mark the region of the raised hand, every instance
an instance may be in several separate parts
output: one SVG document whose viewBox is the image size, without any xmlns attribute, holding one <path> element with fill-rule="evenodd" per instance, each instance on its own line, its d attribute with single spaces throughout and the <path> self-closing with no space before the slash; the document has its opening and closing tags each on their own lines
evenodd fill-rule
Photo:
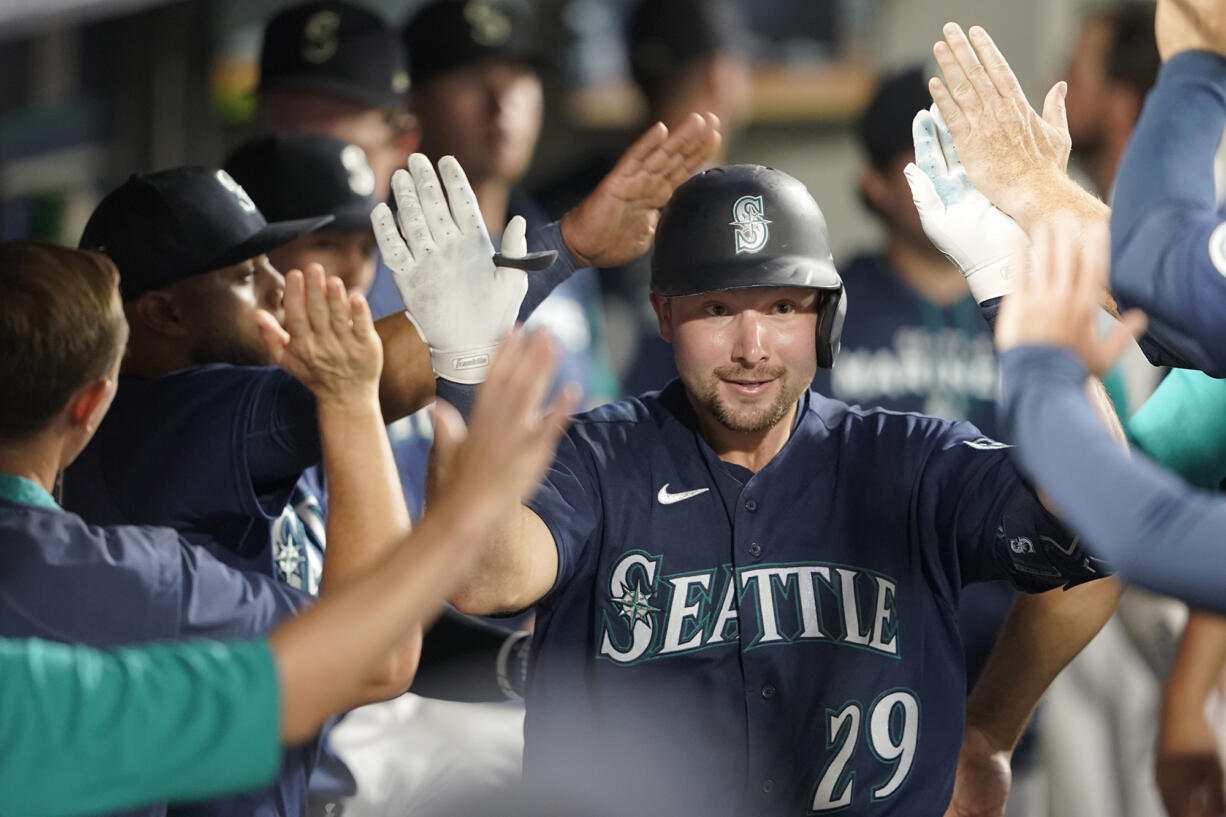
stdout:
<svg viewBox="0 0 1226 817">
<path fill-rule="evenodd" d="M 391 270 L 410 318 L 429 347 L 435 374 L 458 383 L 479 383 L 484 379 L 500 340 L 511 330 L 528 285 L 525 271 L 512 267 L 525 252 L 523 217 L 512 217 L 503 236 L 503 266 L 495 266 L 493 247 L 470 184 L 455 157 L 444 157 L 438 162 L 439 176 L 423 154 L 412 154 L 406 170 L 397 170 L 391 181 L 398 209 L 395 218 L 385 203 L 378 204 L 370 217 L 385 262 Z"/>
<path fill-rule="evenodd" d="M 255 320 L 273 361 L 308 387 L 320 402 L 341 404 L 378 398 L 378 385 L 382 367 L 382 345 L 374 328 L 368 305 L 360 294 L 347 295 L 343 283 L 339 278 L 327 276 L 319 264 L 308 264 L 304 271 L 292 270 L 286 274 L 283 301 L 285 316 L 284 328 L 265 310 L 255 310 Z"/>
<path fill-rule="evenodd" d="M 1033 251 L 1030 271 L 1018 277 L 1015 291 L 1004 299 L 996 322 L 996 346 L 1002 352 L 1020 345 L 1050 345 L 1064 347 L 1078 356 L 1093 375 L 1105 373 L 1131 341 L 1145 329 L 1145 316 L 1137 309 L 1123 315 L 1120 323 L 1105 337 L 1100 336 L 1098 325 L 1099 294 L 1105 285 L 1109 251 L 1106 225 L 1095 224 L 1085 228 L 1072 216 L 1060 216 L 1038 224 L 1031 233 Z"/>
<path fill-rule="evenodd" d="M 973 25 L 968 38 L 956 23 L 947 23 L 943 29 L 945 39 L 935 44 L 933 52 L 946 80 L 930 79 L 929 90 L 950 131 L 971 181 L 988 199 L 1027 230 L 1045 214 L 1044 202 L 1050 198 L 1052 188 L 1070 183 L 1066 170 L 1071 148 L 1065 105 L 1067 83 L 1059 82 L 1048 92 L 1041 117 L 1029 104 L 1006 60 L 985 30 Z"/>
<path fill-rule="evenodd" d="M 694 113 L 671 133 L 662 123 L 655 124 L 627 151 L 594 191 L 562 219 L 560 226 L 564 241 L 577 260 L 586 266 L 616 267 L 641 256 L 651 247 L 661 207 L 665 205 L 675 189 L 717 153 L 721 140 L 719 119 L 711 113 L 704 116 Z"/>
<path fill-rule="evenodd" d="M 952 138 L 934 105 L 932 110 L 919 111 L 912 122 L 915 163 L 909 163 L 904 171 L 926 235 L 964 275 L 974 298 L 981 303 L 1012 291 L 1014 277 L 1019 270 L 1019 255 L 1029 243 L 1025 234 L 1012 219 L 994 206 L 972 183 L 956 151 Z"/>
<path fill-rule="evenodd" d="M 431 498 L 432 506 L 454 501 L 462 503 L 466 514 L 475 514 L 495 525 L 534 492 L 553 458 L 558 441 L 578 403 L 580 391 L 572 384 L 565 387 L 551 406 L 541 404 L 555 377 L 559 352 L 545 332 L 513 332 L 499 350 L 486 381 L 480 386 L 467 427 L 456 410 L 440 400 L 435 409 L 436 432 L 432 468 L 438 489 Z"/>
</svg>

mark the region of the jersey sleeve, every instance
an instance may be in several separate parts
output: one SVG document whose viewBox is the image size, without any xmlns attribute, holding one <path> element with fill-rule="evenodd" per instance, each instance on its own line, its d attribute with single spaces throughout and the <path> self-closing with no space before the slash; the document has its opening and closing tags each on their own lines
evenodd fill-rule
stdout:
<svg viewBox="0 0 1226 817">
<path fill-rule="evenodd" d="M 1218 491 L 1226 480 L 1226 381 L 1212 378 L 1200 372 L 1177 369 L 1169 374 L 1150 397 L 1129 420 L 1126 427 L 1131 442 L 1158 464 L 1174 472 L 1190 484 L 1207 491 Z"/>
<path fill-rule="evenodd" d="M 1121 309 L 1140 307 L 1149 315 L 1149 329 L 1141 346 L 1153 364 L 1201 369 L 1217 377 L 1226 376 L 1226 221 L 1215 205 L 1214 158 L 1226 120 L 1226 59 L 1206 52 L 1187 52 L 1175 56 L 1163 66 L 1123 157 L 1117 178 L 1111 221 L 1112 259 L 1109 285 Z"/>
<path fill-rule="evenodd" d="M 1001 357 L 1004 382 L 1001 418 L 1016 438 L 1021 465 L 1090 549 L 1109 561 L 1126 580 L 1219 614 L 1226 613 L 1226 566 L 1221 557 L 1222 530 L 1226 530 L 1226 501 L 1192 490 L 1177 478 L 1139 455 L 1130 458 L 1099 424 L 1082 390 L 1086 369 L 1070 354 L 1055 347 L 1031 346 L 1011 350 Z"/>
<path fill-rule="evenodd" d="M 101 485 L 91 485 L 89 490 L 110 491 L 124 519 L 182 529 L 216 525 L 218 518 L 236 516 L 271 519 L 280 514 L 300 473 L 321 459 L 314 399 L 307 389 L 285 372 L 271 367 L 208 366 L 195 368 L 150 381 L 125 382 L 122 388 L 131 390 L 104 423 L 102 462 Z"/>
<path fill-rule="evenodd" d="M 205 549 L 181 541 L 182 587 L 179 636 L 183 638 L 203 637 L 212 638 L 251 638 L 267 634 L 282 620 L 303 611 L 311 602 L 311 597 L 277 580 L 255 572 L 238 570 L 222 563 Z"/>
<path fill-rule="evenodd" d="M 527 507 L 542 519 L 552 535 L 558 554 L 558 573 L 553 587 L 543 602 L 547 603 L 575 574 L 590 541 L 599 529 L 602 514 L 597 487 L 598 480 L 582 424 L 571 426 L 560 440 L 554 462 L 548 471 L 537 494 L 527 503 Z"/>
<path fill-rule="evenodd" d="M 963 585 L 974 582 L 1003 579 L 1024 592 L 1040 592 L 1062 586 L 1069 586 L 1108 574 L 1103 565 L 1085 554 L 1062 523 L 1046 510 L 1015 466 L 1011 447 L 985 437 L 970 423 L 939 423 L 928 428 L 926 443 L 930 449 L 919 476 L 915 497 L 915 525 L 926 552 L 939 554 L 948 575 L 952 556 L 957 567 L 953 577 Z"/>
<path fill-rule="evenodd" d="M 193 800 L 234 792 L 270 782 L 280 759 L 278 682 L 270 649 L 265 641 L 223 644 L 204 642 L 136 647 L 103 652 L 79 646 L 30 640 L 0 642 L 0 758 L 0 814 L 56 817 L 107 812 L 168 800 Z"/>
</svg>

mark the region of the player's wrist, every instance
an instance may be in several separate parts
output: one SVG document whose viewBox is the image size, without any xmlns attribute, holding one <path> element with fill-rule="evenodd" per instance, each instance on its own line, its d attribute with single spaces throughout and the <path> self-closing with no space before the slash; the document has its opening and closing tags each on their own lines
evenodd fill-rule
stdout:
<svg viewBox="0 0 1226 817">
<path fill-rule="evenodd" d="M 996 298 L 1002 297 L 1014 291 L 1018 261 L 1015 254 L 1011 252 L 988 262 L 983 263 L 970 270 L 963 273 L 972 295 L 979 305 Z"/>
<path fill-rule="evenodd" d="M 438 377 L 458 384 L 475 385 L 485 381 L 499 345 L 496 341 L 488 344 L 471 346 L 461 349 L 439 349 L 431 344 L 430 351 L 433 370 Z"/>
</svg>

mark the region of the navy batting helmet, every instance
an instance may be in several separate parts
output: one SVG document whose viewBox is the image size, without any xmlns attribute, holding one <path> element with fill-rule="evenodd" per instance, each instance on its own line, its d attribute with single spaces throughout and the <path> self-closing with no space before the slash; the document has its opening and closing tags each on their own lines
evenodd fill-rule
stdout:
<svg viewBox="0 0 1226 817">
<path fill-rule="evenodd" d="M 705 171 L 678 187 L 662 214 L 656 234 L 652 259 L 651 291 L 667 298 L 718 291 L 763 286 L 805 287 L 820 290 L 816 344 L 818 366 L 831 368 L 838 353 L 846 305 L 842 282 L 833 262 L 826 222 L 820 208 L 801 182 L 778 170 L 756 165 L 737 165 Z"/>
</svg>

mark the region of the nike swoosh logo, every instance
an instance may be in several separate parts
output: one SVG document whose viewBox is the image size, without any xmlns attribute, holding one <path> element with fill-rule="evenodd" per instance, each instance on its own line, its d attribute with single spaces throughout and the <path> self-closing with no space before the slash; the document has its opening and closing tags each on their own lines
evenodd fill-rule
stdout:
<svg viewBox="0 0 1226 817">
<path fill-rule="evenodd" d="M 667 482 L 660 490 L 657 496 L 659 503 L 665 505 L 674 504 L 704 493 L 708 491 L 708 488 L 704 488 L 675 493 L 670 493 L 668 490 L 669 485 Z"/>
</svg>

